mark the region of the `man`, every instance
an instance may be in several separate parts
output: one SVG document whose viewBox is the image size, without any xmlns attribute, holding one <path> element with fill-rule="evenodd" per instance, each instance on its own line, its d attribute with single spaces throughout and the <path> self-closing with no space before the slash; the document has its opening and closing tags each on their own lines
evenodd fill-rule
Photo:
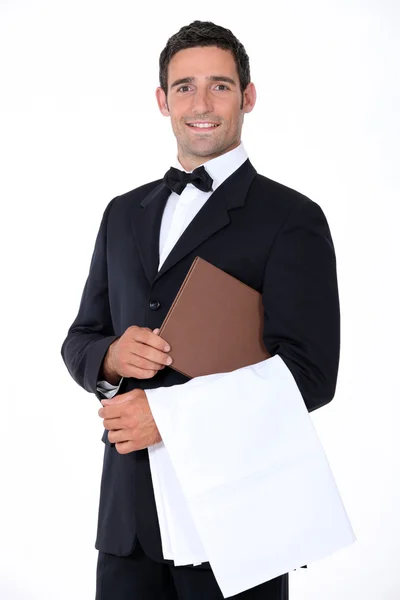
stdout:
<svg viewBox="0 0 400 600">
<path fill-rule="evenodd" d="M 170 169 L 163 179 L 146 184 L 111 201 L 104 213 L 79 311 L 62 347 L 62 356 L 72 376 L 80 385 L 103 401 L 99 414 L 104 420 L 105 451 L 96 546 L 98 550 L 97 600 L 220 599 L 222 595 L 209 563 L 176 567 L 163 554 L 147 449 L 163 440 L 152 414 L 145 390 L 184 384 L 189 379 L 170 368 L 168 340 L 161 339 L 157 332 L 195 256 L 204 258 L 264 294 L 264 343 L 271 355 L 279 355 L 295 380 L 309 412 L 326 404 L 334 397 L 339 357 L 339 311 L 334 250 L 327 222 L 319 206 L 297 192 L 257 174 L 248 159 L 240 139 L 244 116 L 253 109 L 256 99 L 255 85 L 250 81 L 249 60 L 244 48 L 230 31 L 212 23 L 195 21 L 170 38 L 160 56 L 160 87 L 155 91 L 160 112 L 170 118 L 178 149 L 176 169 Z M 288 573 L 234 596 L 241 599 L 287 600 L 288 596 Z"/>
</svg>

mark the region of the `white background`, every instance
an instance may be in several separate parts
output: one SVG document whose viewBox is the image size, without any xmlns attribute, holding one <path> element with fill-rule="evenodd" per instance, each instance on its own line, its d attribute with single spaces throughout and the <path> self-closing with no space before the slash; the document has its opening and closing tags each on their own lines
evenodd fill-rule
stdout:
<svg viewBox="0 0 400 600">
<path fill-rule="evenodd" d="M 259 97 L 254 111 L 245 118 L 243 142 L 258 172 L 294 188 L 321 204 L 329 221 L 336 248 L 342 313 L 342 352 L 336 399 L 312 416 L 325 449 L 358 540 L 349 548 L 290 575 L 291 600 L 398 600 L 400 594 L 399 391 L 398 245 L 399 157 L 399 4 L 394 0 L 356 1 L 292 0 L 237 3 L 232 1 L 172 2 L 167 3 L 87 0 L 52 1 L 0 0 L 0 62 L 1 334 L 2 396 L 1 429 L 0 599 L 87 600 L 94 598 L 96 553 L 94 543 L 103 447 L 97 400 L 79 388 L 70 378 L 60 358 L 60 346 L 76 314 L 102 212 L 110 198 L 163 175 L 175 157 L 175 142 L 168 120 L 159 114 L 153 93 L 158 83 L 158 57 L 169 36 L 194 19 L 211 20 L 231 29 L 246 47 Z"/>
</svg>

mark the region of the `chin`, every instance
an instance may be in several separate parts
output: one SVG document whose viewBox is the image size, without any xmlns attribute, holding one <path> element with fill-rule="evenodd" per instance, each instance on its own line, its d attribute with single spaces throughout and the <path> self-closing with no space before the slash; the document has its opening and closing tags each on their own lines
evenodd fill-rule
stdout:
<svg viewBox="0 0 400 600">
<path fill-rule="evenodd" d="M 223 153 L 229 145 L 218 143 L 208 143 L 203 141 L 203 143 L 195 144 L 188 144 L 186 147 L 188 152 L 193 155 L 204 157 L 216 154 Z"/>
</svg>

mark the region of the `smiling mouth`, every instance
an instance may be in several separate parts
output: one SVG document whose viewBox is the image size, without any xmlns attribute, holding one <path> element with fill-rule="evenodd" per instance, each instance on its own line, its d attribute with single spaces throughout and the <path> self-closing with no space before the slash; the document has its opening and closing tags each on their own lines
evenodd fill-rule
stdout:
<svg viewBox="0 0 400 600">
<path fill-rule="evenodd" d="M 190 128 L 195 131 L 202 131 L 200 132 L 210 131 L 217 128 L 220 125 L 215 123 L 209 122 L 195 122 L 191 123 L 186 123 L 186 125 Z"/>
</svg>

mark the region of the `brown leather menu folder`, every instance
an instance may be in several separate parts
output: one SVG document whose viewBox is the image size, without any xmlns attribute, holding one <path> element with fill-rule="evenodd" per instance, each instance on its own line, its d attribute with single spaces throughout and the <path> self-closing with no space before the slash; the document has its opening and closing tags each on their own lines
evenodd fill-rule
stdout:
<svg viewBox="0 0 400 600">
<path fill-rule="evenodd" d="M 159 335 L 171 345 L 170 355 L 173 359 L 172 368 L 191 378 L 204 375 L 227 372 L 262 361 L 271 356 L 263 345 L 263 328 L 264 314 L 261 294 L 234 277 L 201 258 L 196 257 L 172 305 L 161 326 Z"/>
</svg>

